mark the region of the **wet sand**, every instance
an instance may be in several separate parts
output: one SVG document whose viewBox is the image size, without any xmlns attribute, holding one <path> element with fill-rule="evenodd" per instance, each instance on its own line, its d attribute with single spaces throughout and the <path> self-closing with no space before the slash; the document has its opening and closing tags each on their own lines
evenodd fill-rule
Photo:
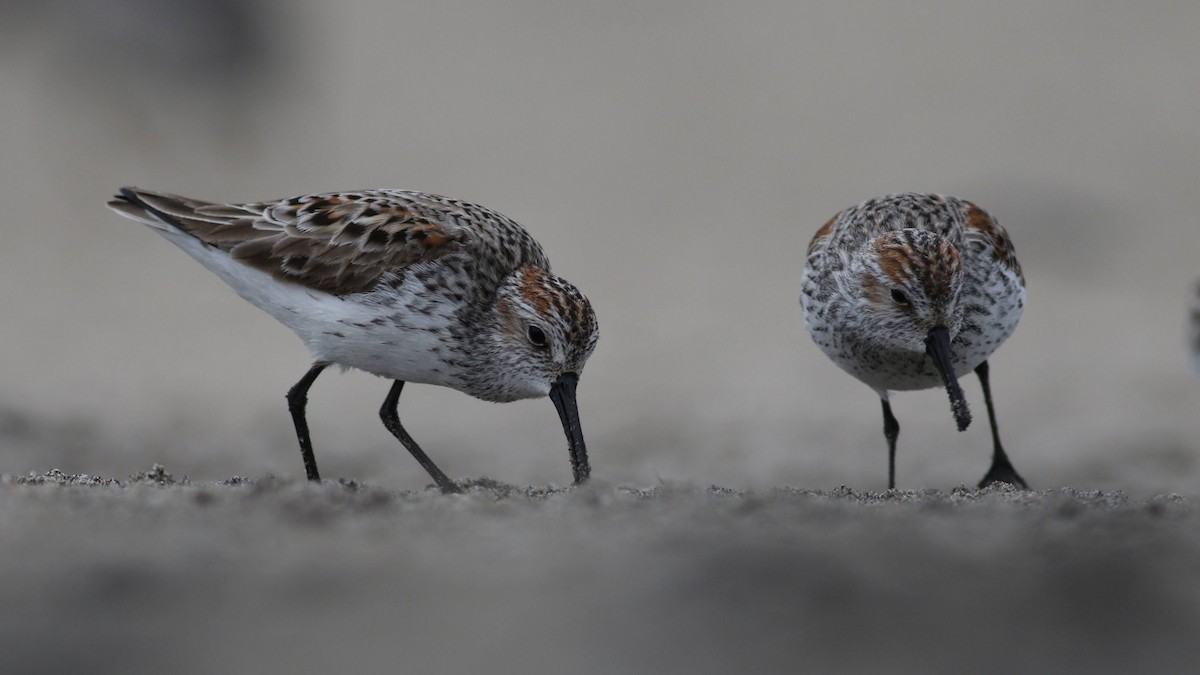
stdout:
<svg viewBox="0 0 1200 675">
<path fill-rule="evenodd" d="M 1118 492 L 1054 490 L 1024 492 L 1009 488 L 874 492 L 777 489 L 751 493 L 695 484 L 641 488 L 598 484 L 579 489 L 525 488 L 472 479 L 465 495 L 402 491 L 346 481 L 314 485 L 271 477 L 207 482 L 180 481 L 160 467 L 123 481 L 54 472 L 0 479 L 0 572 L 8 660 L 31 672 L 667 673 L 796 672 L 1164 672 L 1186 668 L 1200 653 L 1200 513 L 1195 500 L 1169 494 L 1134 500 Z"/>
</svg>

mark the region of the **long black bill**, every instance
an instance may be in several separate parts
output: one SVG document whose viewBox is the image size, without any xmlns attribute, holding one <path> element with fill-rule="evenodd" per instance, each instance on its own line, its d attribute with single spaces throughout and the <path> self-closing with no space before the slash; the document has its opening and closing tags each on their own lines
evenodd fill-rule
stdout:
<svg viewBox="0 0 1200 675">
<path fill-rule="evenodd" d="M 925 339 L 926 351 L 942 377 L 950 400 L 952 411 L 956 421 L 958 431 L 964 431 L 969 425 L 971 421 L 971 415 L 952 365 L 949 333 L 947 327 L 939 326 L 932 329 Z"/>
<path fill-rule="evenodd" d="M 575 373 L 564 373 L 554 381 L 549 394 L 559 414 L 569 445 L 569 450 L 575 485 L 586 483 L 590 476 L 590 469 L 585 442 L 583 437 L 576 400 L 576 390 L 579 376 Z"/>
</svg>

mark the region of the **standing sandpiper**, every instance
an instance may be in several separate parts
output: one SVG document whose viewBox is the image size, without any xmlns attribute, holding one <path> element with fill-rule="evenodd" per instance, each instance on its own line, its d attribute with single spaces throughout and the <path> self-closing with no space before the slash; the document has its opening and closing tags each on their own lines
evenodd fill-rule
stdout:
<svg viewBox="0 0 1200 675">
<path fill-rule="evenodd" d="M 398 402 L 405 381 L 445 386 L 494 403 L 549 396 L 554 402 L 567 436 L 575 484 L 587 481 L 590 470 L 576 403 L 577 380 L 598 339 L 598 326 L 591 304 L 572 284 L 553 274 L 541 246 L 519 224 L 483 206 L 435 195 L 401 190 L 371 190 L 308 195 L 283 200 L 241 204 L 214 203 L 135 188 L 125 188 L 107 204 L 119 214 L 148 225 L 223 279 L 240 295 L 293 330 L 307 346 L 316 362 L 286 395 L 309 480 L 320 480 L 305 417 L 307 391 L 321 372 L 331 364 L 363 370 L 394 381 L 379 413 L 386 428 L 406 447 L 446 494 L 460 490 L 429 458 L 399 423 Z"/>
<path fill-rule="evenodd" d="M 895 488 L 895 449 L 900 427 L 889 405 L 889 391 L 946 387 L 959 432 L 966 429 L 972 419 L 957 378 L 974 369 L 982 385 L 994 443 L 992 466 L 980 482 L 980 487 L 999 482 L 1028 487 L 1009 460 L 1000 442 L 989 383 L 988 357 L 1012 334 L 1023 312 L 1026 296 L 1023 275 L 1007 233 L 988 213 L 971 202 L 935 194 L 903 193 L 871 199 L 836 215 L 817 231 L 809 246 L 800 299 L 808 331 L 819 347 L 833 362 L 875 390 L 881 399 L 888 453 L 888 488 Z"/>
<path fill-rule="evenodd" d="M 1192 290 L 1192 294 L 1188 325 L 1189 329 L 1189 333 L 1188 337 L 1193 366 L 1197 374 L 1200 374 L 1200 281 L 1197 281 Z"/>
</svg>

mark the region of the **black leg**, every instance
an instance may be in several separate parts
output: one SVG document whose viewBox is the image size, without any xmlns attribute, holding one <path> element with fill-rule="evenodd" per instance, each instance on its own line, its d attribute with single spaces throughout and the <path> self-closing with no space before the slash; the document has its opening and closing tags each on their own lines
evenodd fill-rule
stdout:
<svg viewBox="0 0 1200 675">
<path fill-rule="evenodd" d="M 301 380 L 294 385 L 287 393 L 287 401 L 289 410 L 292 416 L 308 480 L 313 481 L 320 480 L 305 415 L 305 410 L 308 390 L 319 375 L 329 364 L 319 362 L 314 364 Z"/>
<path fill-rule="evenodd" d="M 888 489 L 895 489 L 895 466 L 896 444 L 900 429 L 899 424 L 892 412 L 888 399 L 881 399 L 884 419 L 884 433 L 888 443 Z"/>
<path fill-rule="evenodd" d="M 406 431 L 401 424 L 398 413 L 398 404 L 404 381 L 395 380 L 380 410 L 380 417 L 385 426 L 409 451 L 412 455 L 430 475 L 444 494 L 460 493 L 461 489 L 452 482 L 433 462 Z"/>
<path fill-rule="evenodd" d="M 994 446 L 992 465 L 978 485 L 982 488 L 997 482 L 1006 482 L 1028 490 L 1028 484 L 1015 470 L 1001 444 L 990 388 L 989 377 L 989 367 L 986 360 L 974 369 L 981 382 L 989 418 Z"/>
</svg>

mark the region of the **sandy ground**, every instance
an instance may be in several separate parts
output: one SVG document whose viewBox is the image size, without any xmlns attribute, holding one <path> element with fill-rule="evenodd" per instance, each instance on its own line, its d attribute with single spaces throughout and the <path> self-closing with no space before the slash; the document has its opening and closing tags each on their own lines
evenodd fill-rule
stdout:
<svg viewBox="0 0 1200 675">
<path fill-rule="evenodd" d="M 595 485 L 573 490 L 520 488 L 477 479 L 463 496 L 398 491 L 349 482 L 312 485 L 285 480 L 236 478 L 215 483 L 178 480 L 159 466 L 123 482 L 58 473 L 0 478 L 0 570 L 6 661 L 23 673 L 399 672 L 406 673 L 796 673 L 1184 672 L 1200 657 L 1200 508 L 1176 494 L 1136 500 L 1115 492 L 997 488 L 885 492 L 776 490 L 754 493 L 704 486 L 662 485 L 647 489 Z"/>
<path fill-rule="evenodd" d="M 1200 389 L 1185 338 L 1199 255 L 1200 4 L 1097 0 L 705 1 L 679 0 L 394 2 L 379 0 L 8 0 L 0 26 L 0 468 L 0 660 L 29 672 L 588 672 L 1082 672 L 1161 672 L 1197 658 Z M 526 225 L 597 309 L 602 336 L 578 391 L 597 486 L 564 494 L 485 487 L 453 499 L 422 491 L 428 480 L 376 419 L 388 384 L 361 373 L 323 375 L 311 391 L 309 418 L 323 476 L 363 482 L 306 486 L 283 396 L 310 364 L 298 340 L 164 240 L 104 209 L 106 198 L 127 183 L 231 202 L 368 186 L 421 189 L 485 203 Z M 981 203 L 1010 231 L 1029 283 L 1028 311 L 990 363 L 1004 445 L 1037 493 L 955 491 L 984 474 L 991 446 L 978 384 L 963 380 L 977 423 L 955 434 L 943 391 L 897 394 L 899 487 L 913 491 L 881 496 L 887 469 L 877 398 L 826 360 L 805 334 L 797 300 L 803 252 L 811 234 L 835 212 L 870 196 L 904 190 L 944 191 Z M 411 386 L 400 403 L 405 426 L 447 473 L 539 487 L 570 478 L 562 429 L 548 400 L 494 406 L 445 389 Z M 50 471 L 125 478 L 159 462 L 188 483 L 27 480 Z"/>
</svg>

